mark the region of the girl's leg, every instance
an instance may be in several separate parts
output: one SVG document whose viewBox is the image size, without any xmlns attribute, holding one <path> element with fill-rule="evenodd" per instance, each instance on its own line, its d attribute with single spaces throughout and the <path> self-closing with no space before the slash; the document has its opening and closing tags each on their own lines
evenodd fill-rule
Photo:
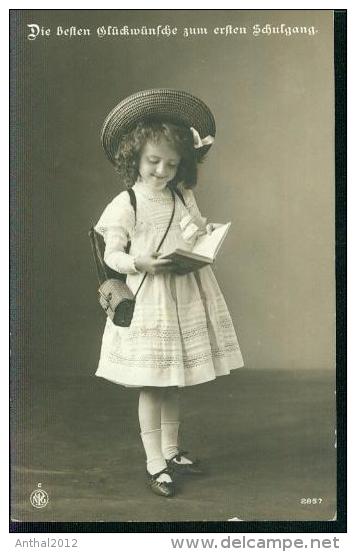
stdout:
<svg viewBox="0 0 356 552">
<path fill-rule="evenodd" d="M 178 437 L 180 421 L 180 409 L 178 388 L 171 387 L 173 388 L 166 388 L 162 399 L 161 408 L 161 421 L 162 443 L 162 451 L 165 459 L 169 460 L 179 453 L 178 444 Z"/>
<path fill-rule="evenodd" d="M 144 387 L 140 393 L 138 410 L 142 441 L 146 453 L 147 463 L 147 471 L 153 475 L 165 469 L 167 465 L 161 449 L 161 418 L 162 390 L 161 388 Z"/>
<path fill-rule="evenodd" d="M 165 388 L 162 400 L 161 407 L 161 421 L 162 443 L 162 451 L 165 459 L 170 460 L 176 456 L 179 452 L 178 440 L 180 420 L 179 390 L 175 387 Z M 179 462 L 183 464 L 189 464 L 193 463 L 187 458 L 181 455 Z"/>
</svg>

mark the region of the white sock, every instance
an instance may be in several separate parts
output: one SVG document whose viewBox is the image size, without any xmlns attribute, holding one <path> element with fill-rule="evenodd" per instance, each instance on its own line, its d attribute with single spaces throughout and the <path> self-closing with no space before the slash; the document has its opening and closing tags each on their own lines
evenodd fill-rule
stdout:
<svg viewBox="0 0 356 552">
<path fill-rule="evenodd" d="M 161 431 L 160 427 L 161 417 L 161 410 L 162 394 L 160 389 L 152 388 L 143 388 L 140 393 L 138 412 L 141 431 L 141 436 L 146 455 L 147 465 L 147 471 L 152 475 L 165 469 L 167 465 L 161 450 Z M 156 479 L 160 482 L 164 481 L 171 482 L 172 480 L 168 474 L 163 474 Z"/>
<path fill-rule="evenodd" d="M 178 445 L 178 435 L 180 422 L 170 421 L 162 421 L 161 424 L 162 450 L 163 455 L 166 460 L 172 459 L 179 452 Z"/>
<path fill-rule="evenodd" d="M 162 454 L 161 447 L 161 428 L 152 430 L 141 432 L 141 436 L 146 455 L 147 463 L 147 471 L 152 475 L 166 468 L 167 464 Z"/>
<path fill-rule="evenodd" d="M 167 421 L 165 422 L 161 422 L 162 438 L 162 451 L 165 459 L 169 460 L 178 454 L 179 450 L 178 443 L 178 438 L 179 428 L 180 422 Z M 174 461 L 179 464 L 192 464 L 192 461 L 185 457 L 186 456 L 181 455 L 180 460 L 175 459 Z"/>
<path fill-rule="evenodd" d="M 160 417 L 162 436 L 162 450 L 164 457 L 168 460 L 172 459 L 179 452 L 178 443 L 178 436 L 180 421 L 179 394 L 178 387 L 166 388 L 162 398 Z"/>
</svg>

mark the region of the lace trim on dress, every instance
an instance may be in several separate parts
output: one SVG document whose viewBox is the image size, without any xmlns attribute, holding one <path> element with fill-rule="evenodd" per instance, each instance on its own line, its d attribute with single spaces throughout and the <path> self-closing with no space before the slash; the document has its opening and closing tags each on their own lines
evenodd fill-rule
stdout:
<svg viewBox="0 0 356 552">
<path fill-rule="evenodd" d="M 147 338 L 151 340 L 157 339 L 169 341 L 178 336 L 180 336 L 180 332 L 179 328 L 149 328 L 138 327 L 130 329 L 126 338 L 128 340 L 135 340 L 138 338 Z M 187 340 L 191 340 L 206 335 L 207 329 L 206 324 L 203 324 L 197 327 L 181 330 L 183 338 Z M 233 336 L 234 334 L 232 322 L 226 319 L 221 321 L 219 327 L 227 329 L 231 329 Z"/>
<path fill-rule="evenodd" d="M 198 355 L 189 355 L 183 354 L 180 358 L 175 355 L 171 356 L 167 355 L 163 358 L 158 358 L 154 359 L 145 357 L 146 356 L 138 357 L 137 355 L 133 358 L 128 357 L 120 353 L 109 352 L 107 360 L 115 364 L 120 364 L 122 363 L 131 368 L 129 369 L 140 368 L 146 364 L 150 364 L 153 369 L 164 370 L 172 367 L 173 366 L 180 367 L 183 360 L 184 369 L 191 370 L 206 364 L 213 359 L 222 358 L 228 354 L 232 354 L 239 350 L 239 347 L 235 344 L 228 344 L 221 347 L 197 354 Z"/>
</svg>

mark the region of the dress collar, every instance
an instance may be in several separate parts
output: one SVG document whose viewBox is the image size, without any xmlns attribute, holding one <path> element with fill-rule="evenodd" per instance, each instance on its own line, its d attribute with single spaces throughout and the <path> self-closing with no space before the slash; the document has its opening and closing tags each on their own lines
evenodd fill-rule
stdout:
<svg viewBox="0 0 356 552">
<path fill-rule="evenodd" d="M 143 195 L 148 198 L 166 197 L 170 197 L 171 194 L 169 186 L 167 184 L 162 190 L 158 190 L 154 188 L 142 180 L 137 180 L 134 186 L 135 191 L 139 191 Z"/>
</svg>

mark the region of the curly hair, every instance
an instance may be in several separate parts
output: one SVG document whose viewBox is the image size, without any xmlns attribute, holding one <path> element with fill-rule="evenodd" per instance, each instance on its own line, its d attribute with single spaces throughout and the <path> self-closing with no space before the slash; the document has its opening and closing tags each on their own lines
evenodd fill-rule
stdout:
<svg viewBox="0 0 356 552">
<path fill-rule="evenodd" d="M 197 182 L 197 164 L 202 161 L 202 158 L 198 158 L 193 144 L 193 136 L 190 130 L 184 126 L 162 121 L 147 120 L 137 124 L 135 128 L 121 138 L 115 160 L 115 168 L 118 173 L 123 184 L 129 188 L 134 185 L 139 175 L 139 164 L 142 151 L 148 140 L 157 143 L 163 136 L 171 144 L 181 158 L 175 177 L 168 183 L 174 186 L 181 182 L 185 188 L 193 188 Z"/>
</svg>

